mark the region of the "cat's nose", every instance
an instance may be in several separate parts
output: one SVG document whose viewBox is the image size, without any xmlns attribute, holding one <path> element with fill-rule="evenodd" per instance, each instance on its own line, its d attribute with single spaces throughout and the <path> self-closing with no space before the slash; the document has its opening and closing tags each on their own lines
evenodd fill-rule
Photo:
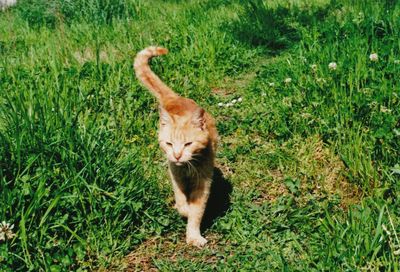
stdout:
<svg viewBox="0 0 400 272">
<path fill-rule="evenodd" d="M 182 156 L 182 152 L 177 153 L 175 152 L 174 151 L 174 157 L 177 158 L 175 159 L 179 161 L 179 160 Z"/>
</svg>

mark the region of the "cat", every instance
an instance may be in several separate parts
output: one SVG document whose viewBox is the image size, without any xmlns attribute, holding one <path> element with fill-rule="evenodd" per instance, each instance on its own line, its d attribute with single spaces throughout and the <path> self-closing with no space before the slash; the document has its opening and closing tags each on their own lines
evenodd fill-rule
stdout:
<svg viewBox="0 0 400 272">
<path fill-rule="evenodd" d="M 208 242 L 200 233 L 200 226 L 210 192 L 214 166 L 218 135 L 215 122 L 211 115 L 191 99 L 181 97 L 169 88 L 151 69 L 148 62 L 153 57 L 168 54 L 167 48 L 151 46 L 139 52 L 134 60 L 134 67 L 137 77 L 141 82 L 159 101 L 159 112 L 160 116 L 158 140 L 161 148 L 168 160 L 169 171 L 175 198 L 175 207 L 182 216 L 187 218 L 186 239 L 187 244 L 202 247 Z"/>
</svg>

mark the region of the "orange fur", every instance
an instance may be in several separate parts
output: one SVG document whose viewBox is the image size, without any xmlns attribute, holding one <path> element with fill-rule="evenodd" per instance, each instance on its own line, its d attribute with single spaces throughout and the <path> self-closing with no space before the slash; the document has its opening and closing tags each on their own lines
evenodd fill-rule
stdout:
<svg viewBox="0 0 400 272">
<path fill-rule="evenodd" d="M 214 119 L 192 100 L 178 95 L 169 88 L 150 68 L 148 62 L 152 57 L 166 54 L 168 50 L 164 48 L 152 46 L 140 51 L 135 59 L 134 66 L 136 75 L 143 85 L 155 95 L 160 104 L 160 121 L 159 140 L 160 146 L 166 155 L 169 162 L 169 171 L 174 191 L 176 204 L 175 206 L 180 214 L 188 218 L 186 237 L 187 243 L 197 246 L 203 246 L 207 241 L 200 235 L 200 225 L 210 191 L 214 166 L 214 162 L 218 136 Z"/>
</svg>

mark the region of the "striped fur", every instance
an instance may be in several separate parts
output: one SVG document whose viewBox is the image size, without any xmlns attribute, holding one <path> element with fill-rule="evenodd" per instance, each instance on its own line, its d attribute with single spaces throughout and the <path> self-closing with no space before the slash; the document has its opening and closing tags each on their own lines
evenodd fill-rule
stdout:
<svg viewBox="0 0 400 272">
<path fill-rule="evenodd" d="M 218 136 L 214 119 L 207 112 L 191 99 L 182 97 L 174 92 L 151 70 L 148 62 L 152 57 L 167 54 L 167 49 L 153 46 L 140 51 L 135 59 L 134 66 L 137 77 L 147 89 L 156 96 L 160 104 L 160 116 L 159 143 L 169 162 L 169 171 L 176 201 L 175 207 L 181 215 L 188 218 L 186 237 L 187 244 L 202 246 L 208 241 L 200 235 L 200 226 L 210 191 L 214 167 L 214 162 Z"/>
<path fill-rule="evenodd" d="M 142 82 L 142 84 L 154 94 L 163 106 L 165 98 L 170 97 L 176 97 L 176 94 L 152 71 L 149 65 L 149 60 L 154 57 L 167 54 L 169 52 L 166 48 L 151 46 L 139 52 L 136 57 L 134 63 L 134 67 L 136 74 L 137 78 Z"/>
</svg>

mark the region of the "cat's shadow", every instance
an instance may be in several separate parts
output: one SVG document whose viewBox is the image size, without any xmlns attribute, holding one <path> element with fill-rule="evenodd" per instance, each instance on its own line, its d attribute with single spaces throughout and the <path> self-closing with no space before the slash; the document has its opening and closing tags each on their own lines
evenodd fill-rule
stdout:
<svg viewBox="0 0 400 272">
<path fill-rule="evenodd" d="M 220 169 L 215 167 L 214 169 L 213 180 L 211 187 L 210 194 L 206 207 L 202 222 L 201 227 L 202 232 L 206 230 L 212 226 L 217 218 L 225 215 L 231 204 L 230 199 L 230 195 L 232 191 L 232 186 L 230 182 L 226 179 Z"/>
</svg>

